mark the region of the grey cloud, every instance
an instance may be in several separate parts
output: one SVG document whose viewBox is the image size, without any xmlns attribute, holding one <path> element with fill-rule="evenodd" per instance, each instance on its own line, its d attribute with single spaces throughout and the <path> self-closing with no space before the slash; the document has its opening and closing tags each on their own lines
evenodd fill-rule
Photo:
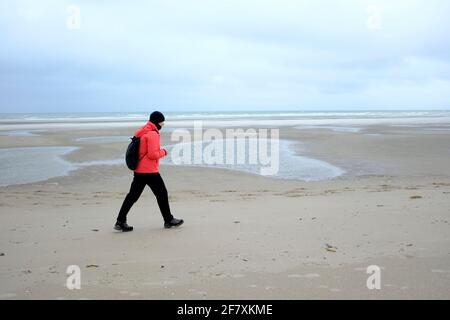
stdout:
<svg viewBox="0 0 450 320">
<path fill-rule="evenodd" d="M 106 111 L 124 108 L 138 109 L 154 103 L 169 108 L 233 109 L 284 108 L 354 108 L 381 106 L 413 107 L 417 105 L 448 106 L 450 87 L 450 44 L 446 39 L 450 24 L 447 20 L 450 5 L 447 1 L 431 0 L 368 1 L 364 0 L 276 1 L 172 1 L 80 1 L 46 1 L 5 1 L 0 6 L 0 47 L 0 107 L 6 111 L 60 110 L 63 105 L 68 111 L 78 109 Z M 78 5 L 81 10 L 81 29 L 70 31 L 65 27 L 68 4 Z M 376 3 L 382 10 L 380 31 L 367 28 L 367 7 Z"/>
</svg>

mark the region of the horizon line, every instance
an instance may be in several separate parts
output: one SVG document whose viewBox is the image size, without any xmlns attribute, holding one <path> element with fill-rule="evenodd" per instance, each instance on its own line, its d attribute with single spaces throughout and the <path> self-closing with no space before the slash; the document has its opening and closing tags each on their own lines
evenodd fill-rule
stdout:
<svg viewBox="0 0 450 320">
<path fill-rule="evenodd" d="M 397 112 L 423 112 L 446 111 L 450 111 L 450 107 L 444 107 L 441 109 L 320 109 L 314 110 L 310 109 L 302 110 L 269 110 L 271 109 L 263 110 L 216 110 L 212 111 L 204 110 L 177 110 L 163 111 L 166 113 L 206 113 L 204 112 L 213 113 L 241 113 L 245 112 L 250 113 L 276 113 L 299 112 L 297 113 L 306 112 L 384 112 L 388 111 Z M 80 112 L 74 111 L 42 111 L 24 112 L 20 111 L 16 112 L 0 112 L 0 114 L 69 114 L 73 113 L 77 114 L 112 113 L 147 113 L 152 112 L 151 110 L 145 111 L 139 111 L 133 110 L 131 111 L 84 111 Z M 165 110 L 162 108 L 157 108 L 154 110 Z"/>
</svg>

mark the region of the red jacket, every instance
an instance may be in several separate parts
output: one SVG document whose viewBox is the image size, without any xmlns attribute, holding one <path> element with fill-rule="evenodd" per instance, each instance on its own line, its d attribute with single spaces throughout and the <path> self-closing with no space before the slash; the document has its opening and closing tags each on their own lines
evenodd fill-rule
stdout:
<svg viewBox="0 0 450 320">
<path fill-rule="evenodd" d="M 147 124 L 142 127 L 135 132 L 135 136 L 140 138 L 139 159 L 140 159 L 136 168 L 133 172 L 140 173 L 154 173 L 158 172 L 159 159 L 167 155 L 167 151 L 160 148 L 160 139 L 159 132 L 156 126 L 148 120 Z"/>
</svg>

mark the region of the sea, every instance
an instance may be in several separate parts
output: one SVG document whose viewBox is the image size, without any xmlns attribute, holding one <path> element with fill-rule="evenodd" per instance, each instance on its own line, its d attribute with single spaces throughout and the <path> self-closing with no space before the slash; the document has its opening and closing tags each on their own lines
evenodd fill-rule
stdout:
<svg viewBox="0 0 450 320">
<path fill-rule="evenodd" d="M 416 111 L 297 111 L 193 112 L 164 112 L 167 121 L 164 130 L 170 131 L 180 128 L 191 128 L 196 121 L 202 123 L 203 127 L 231 127 L 264 126 L 275 128 L 289 126 L 300 130 L 318 128 L 340 133 L 364 134 L 364 128 L 373 125 L 389 125 L 395 127 L 420 127 L 430 131 L 450 131 L 450 110 Z M 102 159 L 81 163 L 73 163 L 64 158 L 81 146 L 44 146 L 36 145 L 18 148 L 4 147 L 0 144 L 0 187 L 4 186 L 44 181 L 50 178 L 67 175 L 86 166 L 96 165 L 111 166 L 118 165 L 125 166 L 124 157 L 116 159 Z M 134 127 L 140 126 L 148 120 L 149 112 L 85 112 L 81 113 L 0 113 L 0 141 L 17 137 L 39 137 L 43 132 L 70 128 L 87 129 L 91 128 Z M 345 170 L 330 163 L 304 156 L 295 151 L 294 142 L 287 140 L 280 140 L 279 149 L 279 169 L 271 177 L 283 179 L 296 179 L 304 181 L 319 181 L 337 178 L 345 174 Z M 84 144 L 124 143 L 124 153 L 130 137 L 124 136 L 108 136 L 100 135 L 89 137 L 74 137 L 74 141 Z M 243 171 L 254 174 L 261 174 L 261 164 L 199 164 L 205 166 L 218 167 L 233 170 Z M 161 161 L 161 165 L 178 165 L 167 158 Z M 174 145 L 167 145 L 168 150 Z M 245 157 L 249 156 L 246 148 Z"/>
</svg>

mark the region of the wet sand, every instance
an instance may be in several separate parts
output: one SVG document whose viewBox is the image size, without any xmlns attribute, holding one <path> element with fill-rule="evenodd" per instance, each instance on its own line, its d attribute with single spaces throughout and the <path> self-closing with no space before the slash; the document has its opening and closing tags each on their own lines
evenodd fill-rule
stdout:
<svg viewBox="0 0 450 320">
<path fill-rule="evenodd" d="M 450 299 L 450 293 L 450 132 L 445 130 L 428 130 L 418 127 L 369 126 L 360 132 L 341 132 L 320 128 L 297 129 L 285 127 L 280 130 L 280 137 L 300 141 L 296 149 L 299 154 L 329 162 L 346 170 L 347 174 L 330 181 L 312 182 L 276 179 L 223 169 L 173 166 L 161 166 L 160 171 L 166 182 L 174 215 L 186 220 L 180 229 L 165 229 L 154 197 L 148 188 L 129 213 L 129 223 L 136 228 L 132 233 L 117 233 L 112 228 L 119 208 L 128 190 L 133 175 L 124 165 L 83 167 L 66 176 L 28 184 L 0 187 L 0 284 L 0 299 L 311 299 Z M 97 130 L 60 129 L 41 132 L 39 136 L 0 137 L 0 147 L 55 146 L 79 146 L 78 150 L 64 157 L 67 161 L 78 162 L 123 158 L 124 142 L 98 144 L 75 140 L 81 137 L 131 135 L 134 129 L 122 127 Z M 66 269 L 70 264 L 81 267 L 81 290 L 66 289 Z M 366 267 L 377 264 L 381 269 L 381 290 L 368 290 Z M 162 145 L 170 143 L 169 132 L 162 135 Z"/>
</svg>

